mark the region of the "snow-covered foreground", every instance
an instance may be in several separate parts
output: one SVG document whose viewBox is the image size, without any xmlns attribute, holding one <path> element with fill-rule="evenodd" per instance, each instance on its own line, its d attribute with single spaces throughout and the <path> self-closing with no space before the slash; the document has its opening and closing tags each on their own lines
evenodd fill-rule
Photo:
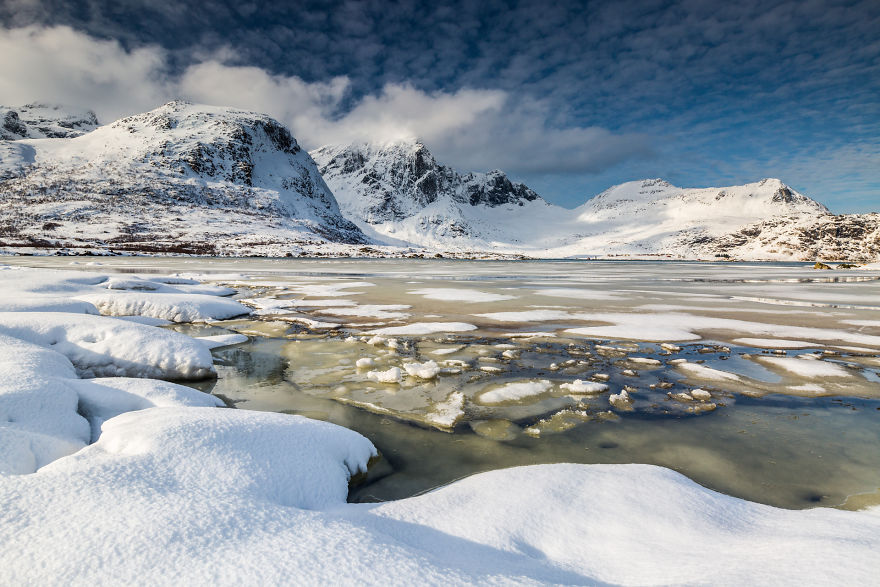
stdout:
<svg viewBox="0 0 880 587">
<path fill-rule="evenodd" d="M 202 341 L 153 325 L 170 321 L 224 319 L 250 311 L 224 295 L 231 291 L 178 278 L 133 277 L 122 280 L 106 274 L 0 267 L 0 540 L 2 583 L 138 584 L 245 583 L 473 583 L 658 584 L 681 583 L 747 584 L 785 581 L 802 584 L 869 584 L 880 567 L 880 507 L 854 513 L 824 508 L 791 512 L 711 492 L 669 469 L 644 465 L 549 465 L 508 469 L 474 476 L 421 496 L 379 504 L 346 504 L 348 482 L 378 453 L 369 439 L 340 426 L 296 416 L 220 408 L 220 399 L 162 379 L 195 379 L 213 375 L 210 347 L 241 342 L 241 336 L 219 335 Z M 505 402 L 547 391 L 550 383 L 540 382 L 540 388 L 509 385 L 485 393 L 482 399 Z M 437 362 L 407 363 L 409 376 L 429 381 L 439 374 Z M 435 418 L 458 417 L 466 397 L 448 397 Z M 569 393 L 603 393 L 605 385 L 577 381 L 566 388 Z M 396 348 L 384 337 L 369 344 Z M 518 350 L 504 347 L 512 361 Z"/>
</svg>

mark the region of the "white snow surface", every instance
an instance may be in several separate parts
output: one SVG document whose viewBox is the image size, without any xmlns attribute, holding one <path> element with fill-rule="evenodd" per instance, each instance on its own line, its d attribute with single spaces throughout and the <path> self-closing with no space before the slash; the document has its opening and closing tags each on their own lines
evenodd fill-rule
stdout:
<svg viewBox="0 0 880 587">
<path fill-rule="evenodd" d="M 79 379 L 76 370 L 111 368 L 167 374 L 212 367 L 205 343 L 170 331 L 82 312 L 0 312 L 0 532 L 2 583 L 137 584 L 348 584 L 748 584 L 793 583 L 801 585 L 872 584 L 880 567 L 880 507 L 858 512 L 820 508 L 791 512 L 715 493 L 668 469 L 645 465 L 542 465 L 482 473 L 417 497 L 378 504 L 346 504 L 350 477 L 364 471 L 377 449 L 360 434 L 333 424 L 284 414 L 217 408 L 219 399 L 170 382 L 122 377 Z M 428 420 L 450 428 L 464 412 L 465 396 L 456 390 L 436 406 Z M 30 282 L 58 294 L 74 288 L 68 276 L 46 272 Z M 547 391 L 553 385 L 543 379 L 522 389 Z M 823 365 L 821 360 L 789 359 L 807 365 Z"/>
</svg>

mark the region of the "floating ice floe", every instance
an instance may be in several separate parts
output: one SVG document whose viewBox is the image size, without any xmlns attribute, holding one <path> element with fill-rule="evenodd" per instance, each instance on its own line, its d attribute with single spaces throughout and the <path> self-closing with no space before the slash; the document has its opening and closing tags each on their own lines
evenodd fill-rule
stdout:
<svg viewBox="0 0 880 587">
<path fill-rule="evenodd" d="M 360 282 L 349 282 L 316 284 L 290 286 L 290 289 L 302 295 L 314 297 L 340 297 L 350 295 L 359 295 L 364 292 L 357 292 L 345 291 L 354 288 L 362 288 L 375 286 L 375 284 L 368 282 L 358 281 Z"/>
<path fill-rule="evenodd" d="M 419 335 L 450 332 L 462 332 L 476 330 L 476 326 L 471 324 L 459 322 L 418 322 L 403 326 L 389 327 L 372 330 L 368 333 L 379 335 Z"/>
<path fill-rule="evenodd" d="M 346 316 L 369 317 L 384 319 L 396 319 L 410 317 L 409 313 L 399 311 L 411 308 L 409 305 L 396 305 L 359 305 L 348 307 L 331 307 L 318 309 L 315 313 L 337 316 Z"/>
<path fill-rule="evenodd" d="M 247 342 L 249 339 L 246 335 L 234 333 L 222 334 L 194 338 L 211 349 L 218 348 Z"/>
<path fill-rule="evenodd" d="M 771 324 L 724 318 L 720 318 L 681 313 L 632 313 L 611 312 L 607 313 L 585 313 L 569 314 L 570 319 L 589 321 L 608 322 L 610 326 L 596 326 L 567 329 L 566 333 L 598 338 L 602 338 L 667 342 L 698 340 L 702 338 L 696 331 L 712 330 L 721 330 L 782 338 L 816 340 L 828 342 L 837 341 L 880 347 L 880 336 L 876 336 L 843 330 Z"/>
<path fill-rule="evenodd" d="M 658 367 L 662 365 L 662 362 L 656 359 L 645 357 L 628 357 L 627 360 L 631 362 L 636 363 L 647 366 Z"/>
<path fill-rule="evenodd" d="M 695 399 L 701 401 L 705 401 L 710 400 L 712 396 L 710 392 L 707 391 L 700 388 L 695 389 L 691 390 L 690 395 Z"/>
<path fill-rule="evenodd" d="M 375 359 L 368 357 L 363 357 L 356 360 L 355 364 L 358 369 L 363 369 L 371 367 L 375 365 Z"/>
<path fill-rule="evenodd" d="M 608 390 L 608 385 L 601 383 L 579 380 L 581 379 L 577 379 L 570 383 L 566 383 L 560 384 L 559 388 L 574 394 L 594 394 L 601 393 Z"/>
<path fill-rule="evenodd" d="M 837 364 L 815 359 L 811 360 L 794 357 L 773 357 L 757 356 L 757 360 L 769 366 L 778 368 L 805 378 L 845 378 L 852 377 L 852 373 L 842 366 Z"/>
<path fill-rule="evenodd" d="M 452 428 L 464 414 L 465 397 L 463 393 L 457 391 L 451 393 L 444 401 L 434 404 L 431 409 L 424 418 L 430 423 L 445 428 Z"/>
<path fill-rule="evenodd" d="M 702 364 L 686 362 L 676 363 L 676 368 L 684 373 L 689 377 L 699 379 L 714 381 L 741 381 L 740 377 L 732 373 L 727 372 L 708 367 Z"/>
<path fill-rule="evenodd" d="M 437 349 L 430 351 L 430 354 L 437 355 L 443 355 L 452 354 L 460 351 L 465 348 L 463 345 L 459 345 L 459 346 L 444 348 Z"/>
<path fill-rule="evenodd" d="M 370 371 L 366 374 L 368 378 L 374 381 L 382 383 L 399 383 L 402 379 L 402 370 L 398 367 L 392 367 L 385 371 Z"/>
<path fill-rule="evenodd" d="M 614 407 L 620 409 L 630 409 L 633 401 L 629 394 L 626 390 L 622 390 L 619 394 L 613 394 L 609 395 L 608 399 L 610 404 Z"/>
<path fill-rule="evenodd" d="M 405 363 L 403 366 L 405 371 L 411 376 L 423 379 L 434 379 L 441 371 L 440 367 L 434 360 L 430 360 L 423 363 L 414 362 L 410 363 Z"/>
<path fill-rule="evenodd" d="M 429 299 L 443 301 L 457 301 L 470 303 L 493 302 L 516 299 L 516 296 L 501 294 L 490 293 L 471 289 L 451 288 L 424 288 L 426 289 L 412 290 L 407 293 L 422 296 Z"/>
<path fill-rule="evenodd" d="M 565 311 L 540 309 L 538 310 L 508 311 L 474 314 L 474 316 L 500 322 L 512 323 L 521 322 L 532 322 L 556 320 L 569 320 L 573 319 L 573 315 Z"/>
<path fill-rule="evenodd" d="M 508 383 L 501 386 L 484 392 L 479 395 L 477 399 L 478 402 L 485 405 L 491 405 L 517 401 L 527 398 L 544 394 L 548 392 L 554 386 L 549 380 L 539 380 L 537 381 L 529 381 Z"/>
<path fill-rule="evenodd" d="M 585 300 L 605 300 L 614 299 L 621 296 L 620 292 L 615 292 L 574 288 L 549 288 L 534 290 L 534 294 L 545 296 L 567 298 Z"/>
<path fill-rule="evenodd" d="M 738 338 L 731 341 L 735 344 L 756 348 L 777 349 L 792 349 L 815 348 L 824 346 L 824 345 L 812 342 L 795 340 L 779 339 L 751 338 Z"/>
</svg>

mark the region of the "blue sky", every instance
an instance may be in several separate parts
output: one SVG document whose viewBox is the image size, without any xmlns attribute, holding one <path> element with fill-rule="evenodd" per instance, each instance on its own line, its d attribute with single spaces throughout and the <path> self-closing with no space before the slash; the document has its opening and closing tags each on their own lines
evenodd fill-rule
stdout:
<svg viewBox="0 0 880 587">
<path fill-rule="evenodd" d="M 662 177 L 679 186 L 731 185 L 775 176 L 838 212 L 880 211 L 880 2 L 667 1 L 529 2 L 301 2 L 295 3 L 128 1 L 83 0 L 77 1 L 0 0 L 0 49 L 7 56 L 0 65 L 0 102 L 57 101 L 92 108 L 104 119 L 148 109 L 177 96 L 265 111 L 288 124 L 307 148 L 333 142 L 421 136 L 440 160 L 466 170 L 503 169 L 558 204 L 573 206 L 614 184 L 647 177 Z"/>
</svg>

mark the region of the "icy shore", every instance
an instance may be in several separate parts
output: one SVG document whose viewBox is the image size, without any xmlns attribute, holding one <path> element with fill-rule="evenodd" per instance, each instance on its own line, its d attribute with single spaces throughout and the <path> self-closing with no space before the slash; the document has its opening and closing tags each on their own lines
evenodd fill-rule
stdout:
<svg viewBox="0 0 880 587">
<path fill-rule="evenodd" d="M 665 468 L 643 465 L 549 465 L 515 468 L 477 475 L 421 496 L 379 504 L 346 504 L 348 482 L 377 452 L 368 439 L 342 427 L 297 416 L 222 408 L 218 398 L 161 379 L 209 378 L 214 371 L 208 347 L 223 340 L 203 341 L 149 325 L 98 314 L 125 314 L 161 320 L 207 320 L 248 313 L 249 309 L 221 296 L 230 292 L 181 279 L 141 278 L 120 279 L 96 273 L 0 268 L 0 528 L 2 583 L 136 584 L 271 583 L 471 584 L 475 583 L 652 584 L 689 583 L 734 584 L 870 584 L 880 566 L 880 508 L 851 512 L 820 508 L 796 512 L 757 504 L 712 492 Z"/>
</svg>

